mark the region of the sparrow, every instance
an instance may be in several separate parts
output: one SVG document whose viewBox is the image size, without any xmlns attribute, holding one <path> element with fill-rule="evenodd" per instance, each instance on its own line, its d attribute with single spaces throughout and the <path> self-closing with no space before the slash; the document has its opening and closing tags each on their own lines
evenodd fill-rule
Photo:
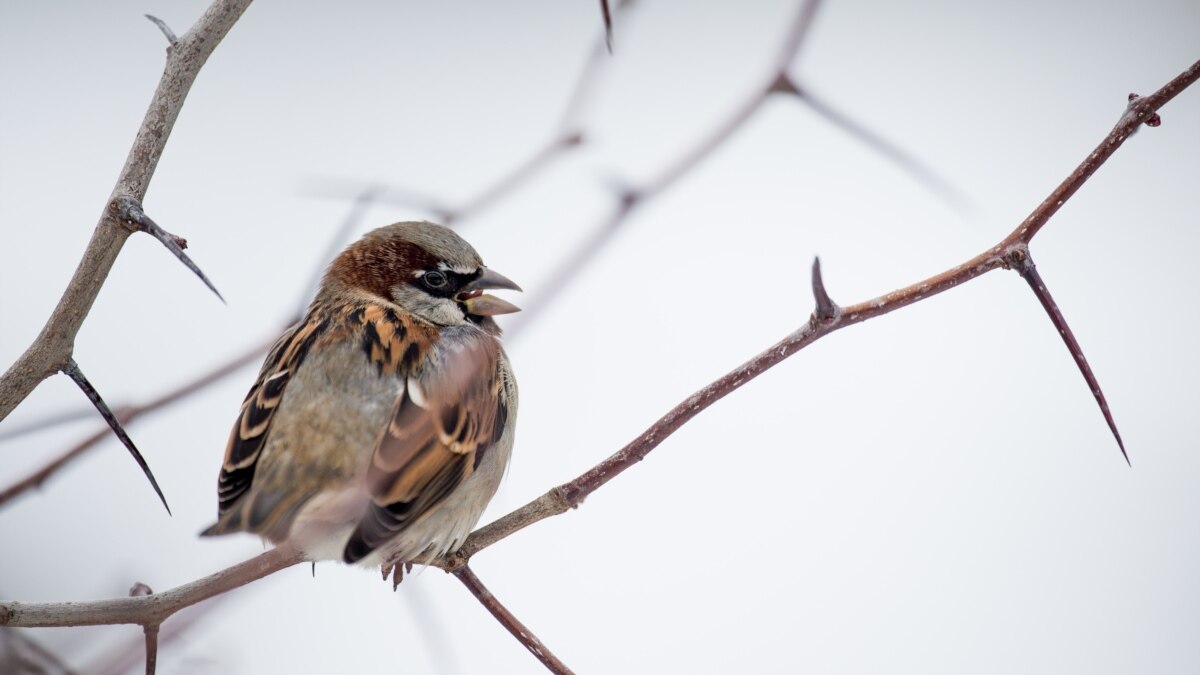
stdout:
<svg viewBox="0 0 1200 675">
<path fill-rule="evenodd" d="M 202 536 L 250 531 L 277 545 L 287 542 L 300 548 L 308 560 L 339 560 L 393 569 L 398 584 L 401 564 L 428 563 L 462 545 L 496 491 L 510 459 L 518 402 L 517 386 L 493 316 L 519 311 L 514 304 L 482 292 L 491 289 L 521 290 L 517 284 L 486 267 L 473 247 L 450 229 L 430 222 L 402 222 L 376 229 L 348 247 L 331 263 L 305 316 L 276 341 L 243 403 L 231 433 L 218 479 L 218 519 Z"/>
</svg>

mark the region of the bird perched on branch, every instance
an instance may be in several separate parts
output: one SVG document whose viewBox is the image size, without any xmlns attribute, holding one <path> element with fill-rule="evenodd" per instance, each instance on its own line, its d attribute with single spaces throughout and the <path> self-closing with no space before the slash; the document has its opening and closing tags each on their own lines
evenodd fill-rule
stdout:
<svg viewBox="0 0 1200 675">
<path fill-rule="evenodd" d="M 428 562 L 461 546 L 497 489 L 511 454 L 517 408 L 517 387 L 493 316 L 518 311 L 518 307 L 482 291 L 493 289 L 522 290 L 515 283 L 484 266 L 474 248 L 451 230 L 429 222 L 403 222 L 376 229 L 346 249 L 332 262 L 305 317 L 277 340 L 244 402 L 229 439 L 218 482 L 219 518 L 203 536 L 249 531 L 275 543 L 295 543 L 310 560 L 334 559 L 393 568 L 399 580 L 400 564 Z"/>
</svg>

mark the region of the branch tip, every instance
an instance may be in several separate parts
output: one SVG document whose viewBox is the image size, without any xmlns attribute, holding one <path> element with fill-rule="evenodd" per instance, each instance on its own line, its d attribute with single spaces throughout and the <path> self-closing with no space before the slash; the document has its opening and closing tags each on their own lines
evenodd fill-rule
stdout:
<svg viewBox="0 0 1200 675">
<path fill-rule="evenodd" d="M 145 14 L 145 18 L 146 18 L 157 26 L 164 35 L 168 41 L 170 46 L 174 46 L 178 41 L 177 36 L 163 20 L 149 14 Z"/>
<path fill-rule="evenodd" d="M 818 322 L 828 322 L 837 316 L 839 309 L 826 292 L 822 276 L 819 257 L 814 257 L 811 282 L 816 306 L 814 312 L 814 316 Z"/>
<path fill-rule="evenodd" d="M 159 241 L 205 284 L 223 303 L 228 304 L 209 279 L 183 250 L 187 247 L 187 240 L 168 232 L 146 215 L 139 201 L 127 196 L 119 196 L 110 205 L 120 222 L 134 231 L 140 231 L 151 235 Z"/>
<path fill-rule="evenodd" d="M 168 513 L 171 514 L 170 508 L 156 479 L 144 458 L 124 429 L 120 421 L 103 399 L 95 388 L 84 375 L 74 359 L 70 359 L 66 365 L 61 369 L 63 373 L 68 375 L 79 387 L 108 424 L 116 436 L 121 440 L 152 486 Z"/>
</svg>

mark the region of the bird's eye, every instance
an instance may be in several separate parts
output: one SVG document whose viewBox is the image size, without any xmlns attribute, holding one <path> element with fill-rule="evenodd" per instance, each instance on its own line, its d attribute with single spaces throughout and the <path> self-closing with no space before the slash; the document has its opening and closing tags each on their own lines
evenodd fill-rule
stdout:
<svg viewBox="0 0 1200 675">
<path fill-rule="evenodd" d="M 446 275 L 439 271 L 429 271 L 422 276 L 422 280 L 425 285 L 432 289 L 440 289 L 445 287 L 448 282 Z"/>
</svg>

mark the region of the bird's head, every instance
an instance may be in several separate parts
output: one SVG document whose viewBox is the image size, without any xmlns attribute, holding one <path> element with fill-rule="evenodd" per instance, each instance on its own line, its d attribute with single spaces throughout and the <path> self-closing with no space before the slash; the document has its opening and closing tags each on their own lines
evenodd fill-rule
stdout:
<svg viewBox="0 0 1200 675">
<path fill-rule="evenodd" d="M 472 323 L 489 326 L 491 316 L 519 311 L 518 307 L 504 300 L 483 292 L 490 289 L 522 290 L 517 284 L 484 266 L 476 250 L 451 229 L 424 221 L 395 223 L 372 231 L 343 251 L 332 263 L 326 276 L 326 287 L 337 284 L 377 296 L 392 302 L 415 315 L 437 325 L 448 326 Z"/>
</svg>

